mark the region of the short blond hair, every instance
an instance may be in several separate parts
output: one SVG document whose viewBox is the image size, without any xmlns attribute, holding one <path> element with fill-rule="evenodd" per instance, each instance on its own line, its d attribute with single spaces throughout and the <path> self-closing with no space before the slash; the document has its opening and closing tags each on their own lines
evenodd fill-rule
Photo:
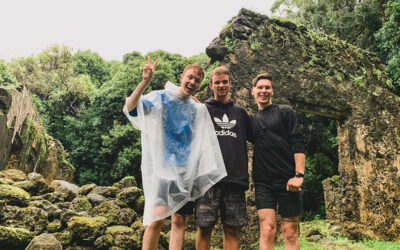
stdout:
<svg viewBox="0 0 400 250">
<path fill-rule="evenodd" d="M 210 82 L 212 83 L 212 77 L 215 75 L 221 75 L 223 74 L 228 75 L 229 82 L 230 80 L 231 82 L 230 77 L 230 73 L 228 69 L 229 68 L 227 68 L 223 66 L 220 66 L 216 68 L 212 71 L 210 78 Z"/>
<path fill-rule="evenodd" d="M 266 79 L 272 82 L 272 75 L 270 73 L 266 72 L 261 74 L 260 74 L 255 77 L 252 81 L 253 87 L 255 87 L 258 81 L 262 79 Z"/>
<path fill-rule="evenodd" d="M 190 64 L 188 65 L 184 68 L 184 69 L 182 74 L 184 75 L 187 71 L 192 69 L 196 70 L 200 73 L 201 79 L 202 81 L 204 77 L 204 72 L 202 68 L 199 65 L 195 64 Z"/>
</svg>

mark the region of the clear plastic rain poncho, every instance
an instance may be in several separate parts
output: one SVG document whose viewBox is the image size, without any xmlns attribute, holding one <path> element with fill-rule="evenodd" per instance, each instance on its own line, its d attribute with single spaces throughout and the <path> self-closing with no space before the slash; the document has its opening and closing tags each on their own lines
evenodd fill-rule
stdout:
<svg viewBox="0 0 400 250">
<path fill-rule="evenodd" d="M 205 105 L 197 103 L 191 98 L 183 98 L 178 95 L 178 87 L 169 82 L 165 86 L 165 90 L 155 91 L 141 97 L 136 109 L 130 112 L 124 106 L 124 112 L 135 128 L 141 130 L 142 158 L 141 168 L 145 201 L 143 224 L 148 225 L 155 221 L 168 217 L 185 205 L 188 201 L 192 201 L 200 197 L 213 185 L 226 176 L 226 172 L 220 148 L 210 116 Z"/>
</svg>

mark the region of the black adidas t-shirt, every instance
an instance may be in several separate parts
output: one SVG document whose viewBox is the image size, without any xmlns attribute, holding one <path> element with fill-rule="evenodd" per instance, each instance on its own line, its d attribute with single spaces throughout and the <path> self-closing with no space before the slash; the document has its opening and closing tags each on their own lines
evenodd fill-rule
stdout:
<svg viewBox="0 0 400 250">
<path fill-rule="evenodd" d="M 229 100 L 226 105 L 211 98 L 205 102 L 213 122 L 217 137 L 219 142 L 227 173 L 228 174 L 221 182 L 238 184 L 247 190 L 249 183 L 247 146 L 246 141 L 249 136 L 250 138 L 251 130 L 251 126 L 249 116 L 246 110 L 241 106 L 234 104 L 232 100 Z"/>
<path fill-rule="evenodd" d="M 304 138 L 300 132 L 298 120 L 295 112 L 291 107 L 284 105 L 273 104 L 262 110 L 257 112 L 251 116 L 251 121 L 254 138 L 253 145 L 254 143 L 253 164 L 253 178 L 254 182 L 286 182 L 295 175 L 295 168 L 294 153 L 305 153 Z"/>
</svg>

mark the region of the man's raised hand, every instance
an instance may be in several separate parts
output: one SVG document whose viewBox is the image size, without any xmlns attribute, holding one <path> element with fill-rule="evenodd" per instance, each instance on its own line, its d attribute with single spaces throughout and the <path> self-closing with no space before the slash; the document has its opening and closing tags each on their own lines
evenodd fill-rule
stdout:
<svg viewBox="0 0 400 250">
<path fill-rule="evenodd" d="M 143 70 L 142 77 L 145 82 L 149 83 L 151 80 L 154 74 L 155 68 L 156 67 L 158 63 L 158 59 L 157 58 L 153 64 L 152 65 L 150 56 L 148 56 L 148 61 Z"/>
</svg>

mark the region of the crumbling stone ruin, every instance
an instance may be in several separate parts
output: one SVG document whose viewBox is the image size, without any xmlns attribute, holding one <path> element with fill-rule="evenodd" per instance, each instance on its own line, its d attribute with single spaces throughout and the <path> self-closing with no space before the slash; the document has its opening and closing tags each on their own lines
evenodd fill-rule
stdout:
<svg viewBox="0 0 400 250">
<path fill-rule="evenodd" d="M 314 33 L 303 27 L 287 21 L 271 18 L 243 9 L 228 24 L 212 42 L 206 50 L 213 62 L 218 61 L 231 69 L 233 82 L 233 98 L 250 111 L 256 108 L 250 92 L 252 79 L 261 72 L 270 72 L 273 76 L 273 86 L 275 91 L 274 102 L 288 104 L 300 111 L 328 117 L 337 120 L 339 166 L 340 178 L 330 180 L 324 184 L 327 209 L 327 218 L 342 225 L 344 233 L 354 238 L 400 239 L 400 200 L 398 196 L 400 192 L 400 98 L 389 91 L 386 81 L 385 70 L 377 56 L 328 35 Z"/>
<path fill-rule="evenodd" d="M 0 87 L 0 170 L 7 169 L 18 169 L 26 173 L 34 172 L 39 173 L 50 183 L 55 179 L 72 181 L 74 176 L 74 168 L 65 160 L 66 154 L 60 142 L 46 134 L 42 126 L 30 94 L 28 90 L 24 87 Z"/>
</svg>

